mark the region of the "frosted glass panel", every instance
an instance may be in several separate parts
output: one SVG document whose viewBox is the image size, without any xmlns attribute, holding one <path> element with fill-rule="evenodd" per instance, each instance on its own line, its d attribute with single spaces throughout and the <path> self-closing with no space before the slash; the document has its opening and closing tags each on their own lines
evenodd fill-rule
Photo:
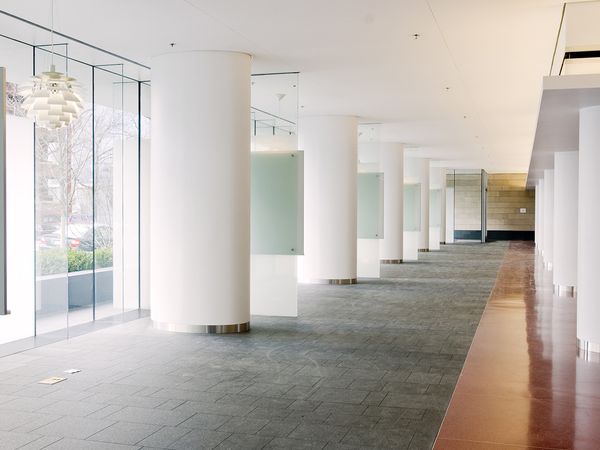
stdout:
<svg viewBox="0 0 600 450">
<path fill-rule="evenodd" d="M 434 190 L 430 190 L 430 227 L 439 227 L 441 223 L 441 189 L 436 189 Z"/>
<path fill-rule="evenodd" d="M 357 276 L 360 278 L 380 278 L 380 264 L 379 241 L 372 239 L 357 239 Z"/>
<path fill-rule="evenodd" d="M 440 250 L 440 228 L 441 227 L 438 226 L 434 227 L 430 227 L 429 230 L 429 250 Z"/>
<path fill-rule="evenodd" d="M 403 235 L 404 239 L 403 248 L 403 259 L 405 262 L 410 261 L 418 261 L 418 249 L 419 235 L 419 231 L 404 231 Z"/>
<path fill-rule="evenodd" d="M 298 257 L 286 255 L 251 255 L 251 315 L 297 317 L 298 313 L 297 303 L 297 261 Z"/>
<path fill-rule="evenodd" d="M 303 152 L 252 152 L 251 157 L 251 248 L 253 254 L 288 255 L 303 254 Z"/>
<path fill-rule="evenodd" d="M 404 231 L 409 232 L 416 231 L 420 231 L 420 184 L 404 184 Z"/>
<path fill-rule="evenodd" d="M 379 239 L 383 238 L 383 180 L 384 182 L 383 173 L 359 173 L 357 181 L 358 223 L 357 231 L 359 239 Z"/>
</svg>

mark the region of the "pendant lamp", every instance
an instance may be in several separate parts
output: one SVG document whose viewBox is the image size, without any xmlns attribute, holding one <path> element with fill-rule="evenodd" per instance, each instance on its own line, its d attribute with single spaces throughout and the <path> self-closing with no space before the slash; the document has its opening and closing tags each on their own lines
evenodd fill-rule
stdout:
<svg viewBox="0 0 600 450">
<path fill-rule="evenodd" d="M 25 84 L 20 90 L 20 94 L 24 97 L 23 105 L 28 117 L 34 120 L 37 126 L 49 129 L 55 129 L 65 127 L 78 118 L 83 108 L 83 102 L 79 92 L 80 86 L 76 79 L 55 70 L 54 61 L 54 1 L 52 1 L 51 48 L 51 63 L 50 70 L 32 77 L 30 82 Z"/>
</svg>

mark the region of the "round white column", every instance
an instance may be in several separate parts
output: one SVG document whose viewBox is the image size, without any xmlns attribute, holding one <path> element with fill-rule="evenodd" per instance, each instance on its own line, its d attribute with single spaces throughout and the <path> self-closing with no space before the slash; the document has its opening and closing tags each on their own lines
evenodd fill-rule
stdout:
<svg viewBox="0 0 600 450">
<path fill-rule="evenodd" d="M 600 299 L 598 295 L 598 256 L 600 252 L 600 234 L 597 229 L 600 222 L 600 203 L 597 196 L 600 191 L 600 127 L 600 107 L 583 108 L 580 112 L 580 130 L 579 137 L 578 232 L 577 297 L 577 333 L 578 345 L 585 357 L 600 352 Z"/>
<path fill-rule="evenodd" d="M 537 240 L 538 244 L 538 252 L 543 261 L 544 233 L 544 182 L 543 178 L 538 181 L 538 191 L 539 197 L 536 197 L 536 202 L 538 205 L 538 211 L 539 219 L 538 223 L 539 229 L 539 235 Z"/>
<path fill-rule="evenodd" d="M 442 168 L 430 166 L 430 181 L 429 185 L 430 189 L 429 225 L 429 251 L 440 251 L 442 220 L 442 198 L 441 200 L 442 192 Z M 437 191 L 438 196 L 438 204 L 431 203 L 431 199 L 432 191 Z"/>
<path fill-rule="evenodd" d="M 421 193 L 420 224 L 419 243 L 418 252 L 429 252 L 429 219 L 430 197 L 430 163 L 429 159 L 421 159 L 419 162 L 419 169 L 421 188 Z"/>
<path fill-rule="evenodd" d="M 554 225 L 553 250 L 554 255 L 553 270 L 553 280 L 555 292 L 560 295 L 573 295 L 577 280 L 577 248 L 578 184 L 579 159 L 578 152 L 556 152 L 554 156 L 554 190 L 553 221 Z"/>
<path fill-rule="evenodd" d="M 554 257 L 553 247 L 554 231 L 554 225 L 553 221 L 554 217 L 554 170 L 550 169 L 546 169 L 544 172 L 544 204 L 543 208 L 544 222 L 544 231 L 543 235 L 544 243 L 544 252 L 543 254 L 545 266 L 547 270 L 552 270 Z"/>
<path fill-rule="evenodd" d="M 382 263 L 393 264 L 397 264 L 402 263 L 403 259 L 404 189 L 404 148 L 403 144 L 397 143 L 384 143 L 380 145 L 380 167 L 384 174 L 384 238 L 380 240 L 380 257 Z"/>
<path fill-rule="evenodd" d="M 316 116 L 301 118 L 299 130 L 299 149 L 304 150 L 305 190 L 305 253 L 304 262 L 307 279 L 335 284 L 356 284 L 357 270 L 357 145 L 358 122 L 356 117 L 346 116 Z"/>
<path fill-rule="evenodd" d="M 151 233 L 151 317 L 155 327 L 172 331 L 217 333 L 247 331 L 250 319 L 250 133 L 249 122 L 251 57 L 246 54 L 231 52 L 195 51 L 162 55 L 152 61 Z"/>
</svg>

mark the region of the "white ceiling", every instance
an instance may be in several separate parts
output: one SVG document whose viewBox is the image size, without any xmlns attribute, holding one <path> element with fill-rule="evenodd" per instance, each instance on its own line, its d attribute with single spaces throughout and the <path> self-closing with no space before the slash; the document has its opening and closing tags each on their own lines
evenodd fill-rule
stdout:
<svg viewBox="0 0 600 450">
<path fill-rule="evenodd" d="M 420 154 L 442 161 L 450 167 L 480 167 L 492 172 L 527 172 L 532 148 L 543 76 L 549 71 L 562 9 L 561 0 L 183 0 L 55 0 L 55 29 L 128 57 L 150 64 L 152 55 L 173 51 L 168 43 L 176 42 L 175 51 L 198 49 L 238 50 L 253 53 L 253 72 L 300 71 L 299 99 L 300 115 L 321 114 L 346 114 L 359 116 L 362 122 L 381 122 L 380 139 L 387 141 L 399 141 L 418 148 Z M 49 26 L 50 0 L 0 0 L 0 9 Z M 47 33 L 29 30 L 27 39 L 37 43 L 48 41 Z M 24 33 L 23 29 L 8 29 L 3 25 L 2 34 Z M 411 36 L 415 33 L 422 35 L 417 41 Z"/>
<path fill-rule="evenodd" d="M 544 78 L 544 88 L 539 108 L 539 113 L 531 161 L 527 181 L 528 187 L 534 187 L 537 181 L 542 178 L 544 169 L 554 169 L 554 153 L 558 152 L 579 151 L 579 115 L 582 108 L 600 105 L 600 74 L 585 74 L 583 75 L 573 75 L 548 77 Z"/>
</svg>

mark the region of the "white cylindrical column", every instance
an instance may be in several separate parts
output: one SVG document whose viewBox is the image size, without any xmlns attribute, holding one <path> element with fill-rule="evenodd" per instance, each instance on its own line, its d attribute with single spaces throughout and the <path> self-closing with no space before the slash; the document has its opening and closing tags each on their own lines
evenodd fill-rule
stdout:
<svg viewBox="0 0 600 450">
<path fill-rule="evenodd" d="M 334 284 L 356 284 L 357 262 L 357 148 L 358 121 L 356 117 L 346 116 L 318 116 L 302 118 L 299 130 L 299 149 L 304 150 L 305 190 L 305 256 L 304 261 L 306 277 L 312 280 Z"/>
<path fill-rule="evenodd" d="M 583 108 L 580 112 L 580 130 L 579 139 L 578 232 L 577 297 L 577 333 L 578 345 L 584 356 L 590 356 L 596 353 L 600 353 L 600 299 L 598 295 L 598 256 L 600 252 L 600 234 L 597 229 L 600 222 L 600 202 L 598 198 L 600 187 L 600 107 Z"/>
<path fill-rule="evenodd" d="M 393 264 L 402 263 L 403 259 L 404 189 L 404 148 L 403 144 L 397 143 L 383 143 L 380 147 L 380 167 L 384 174 L 384 238 L 380 240 L 380 257 L 382 263 Z"/>
<path fill-rule="evenodd" d="M 544 182 L 543 178 L 538 181 L 538 188 L 539 198 L 535 198 L 538 205 L 538 211 L 539 219 L 538 223 L 539 229 L 539 235 L 537 240 L 538 246 L 538 252 L 543 261 L 544 231 Z"/>
<path fill-rule="evenodd" d="M 440 250 L 442 221 L 442 201 L 441 197 L 442 193 L 442 169 L 438 167 L 430 167 L 430 197 L 429 230 L 429 251 L 435 251 Z M 435 198 L 435 202 L 431 200 Z"/>
<path fill-rule="evenodd" d="M 156 327 L 172 331 L 217 333 L 246 331 L 249 327 L 250 313 L 250 143 L 249 122 L 251 57 L 246 54 L 231 52 L 196 51 L 163 55 L 155 58 L 152 63 L 151 236 L 151 317 Z"/>
<path fill-rule="evenodd" d="M 420 228 L 419 241 L 419 252 L 429 252 L 429 219 L 430 197 L 430 160 L 424 158 L 419 161 L 419 169 L 421 188 Z"/>
<path fill-rule="evenodd" d="M 577 250 L 578 184 L 579 159 L 578 152 L 556 152 L 554 156 L 554 203 L 553 210 L 554 216 L 553 220 L 554 226 L 553 251 L 554 255 L 553 270 L 553 279 L 555 291 L 560 295 L 573 295 L 577 280 Z"/>
<path fill-rule="evenodd" d="M 554 229 L 554 225 L 553 221 L 554 217 L 554 170 L 550 169 L 546 169 L 544 172 L 544 204 L 543 208 L 544 224 L 544 231 L 543 235 L 544 243 L 544 252 L 543 254 L 545 266 L 548 270 L 552 270 L 554 257 L 553 249 Z"/>
</svg>

